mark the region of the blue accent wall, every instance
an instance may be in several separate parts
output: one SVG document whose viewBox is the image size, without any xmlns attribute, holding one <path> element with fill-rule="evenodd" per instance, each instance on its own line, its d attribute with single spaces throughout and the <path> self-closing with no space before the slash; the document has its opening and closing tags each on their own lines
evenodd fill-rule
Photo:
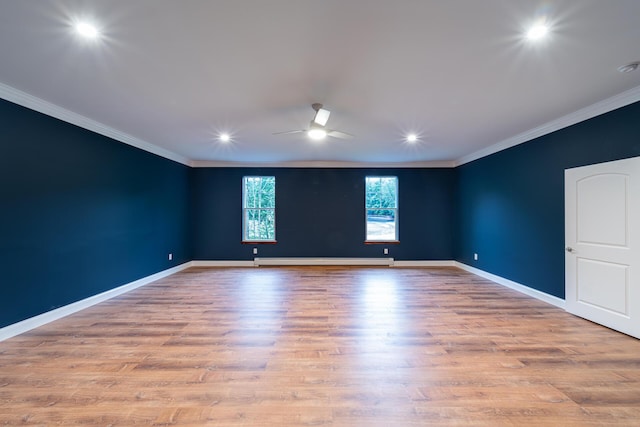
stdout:
<svg viewBox="0 0 640 427">
<path fill-rule="evenodd" d="M 5 326 L 125 284 L 190 260 L 188 240 L 188 190 L 189 168 L 182 165 L 0 99 L 0 327 Z M 174 253 L 173 261 L 168 260 L 168 252 Z"/>
<path fill-rule="evenodd" d="M 454 169 L 390 169 L 340 168 L 196 168 L 191 171 L 191 231 L 192 253 L 195 260 L 253 260 L 252 248 L 258 247 L 258 257 L 393 257 L 398 260 L 453 260 L 453 236 L 455 224 L 455 193 L 456 173 Z M 397 176 L 399 188 L 399 244 L 371 245 L 365 244 L 364 184 L 367 175 Z M 276 176 L 276 232 L 277 244 L 242 244 L 242 177 L 249 175 Z M 383 247 L 389 247 L 389 255 L 383 255 Z"/>
<path fill-rule="evenodd" d="M 635 103 L 464 165 L 458 167 L 456 260 L 555 296 L 564 298 L 564 169 L 632 157 L 640 156 L 640 103 Z M 473 260 L 473 253 L 479 253 L 478 261 Z"/>
</svg>

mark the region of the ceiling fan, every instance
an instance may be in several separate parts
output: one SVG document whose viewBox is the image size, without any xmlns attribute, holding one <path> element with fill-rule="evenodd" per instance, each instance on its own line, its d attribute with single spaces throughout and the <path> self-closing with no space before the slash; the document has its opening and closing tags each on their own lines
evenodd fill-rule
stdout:
<svg viewBox="0 0 640 427">
<path fill-rule="evenodd" d="M 274 135 L 289 134 L 302 133 L 306 133 L 311 139 L 318 140 L 324 139 L 327 136 L 344 139 L 349 139 L 355 136 L 348 133 L 325 128 L 326 124 L 330 115 L 330 111 L 324 109 L 322 103 L 314 103 L 312 106 L 316 113 L 311 121 L 308 129 L 287 131 L 274 133 Z"/>
</svg>

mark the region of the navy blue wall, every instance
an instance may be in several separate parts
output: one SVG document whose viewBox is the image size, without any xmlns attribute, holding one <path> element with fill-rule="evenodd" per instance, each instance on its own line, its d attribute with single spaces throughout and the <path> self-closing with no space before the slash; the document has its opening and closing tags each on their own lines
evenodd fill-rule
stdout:
<svg viewBox="0 0 640 427">
<path fill-rule="evenodd" d="M 640 156 L 640 102 L 629 106 L 619 109 L 464 165 L 458 168 L 458 216 L 456 246 L 456 260 L 564 299 L 564 169 L 631 157 Z M 473 253 L 479 253 L 479 261 L 473 261 Z"/>
<path fill-rule="evenodd" d="M 193 258 L 197 260 L 253 260 L 252 248 L 258 246 L 258 256 L 305 257 L 383 257 L 383 247 L 389 247 L 389 255 L 399 260 L 453 260 L 453 240 L 455 212 L 455 169 L 402 169 L 266 168 L 198 168 L 191 171 L 191 237 Z M 277 209 L 276 224 L 277 244 L 246 245 L 241 243 L 242 217 L 242 177 L 248 175 L 271 175 L 276 177 L 276 197 Z M 364 183 L 366 175 L 397 176 L 399 181 L 399 228 L 400 244 L 365 245 Z"/>
<path fill-rule="evenodd" d="M 253 246 L 259 246 L 259 256 L 314 257 L 383 257 L 382 248 L 386 246 L 397 260 L 456 260 L 562 298 L 564 294 L 564 169 L 640 155 L 640 102 L 453 169 L 211 168 L 189 168 L 0 99 L 0 272 L 0 328 L 191 260 L 251 260 Z M 241 182 L 244 175 L 275 175 L 277 183 L 277 244 L 247 245 L 241 244 Z M 399 177 L 400 245 L 364 245 L 364 178 L 368 175 L 393 175 Z M 166 259 L 169 252 L 174 253 L 174 261 Z M 472 260 L 475 251 L 481 258 Z"/>
<path fill-rule="evenodd" d="M 165 159 L 0 99 L 0 278 L 0 327 L 5 326 L 113 288 L 190 260 L 188 249 L 188 167 Z M 174 253 L 174 261 L 168 261 L 168 252 Z"/>
</svg>

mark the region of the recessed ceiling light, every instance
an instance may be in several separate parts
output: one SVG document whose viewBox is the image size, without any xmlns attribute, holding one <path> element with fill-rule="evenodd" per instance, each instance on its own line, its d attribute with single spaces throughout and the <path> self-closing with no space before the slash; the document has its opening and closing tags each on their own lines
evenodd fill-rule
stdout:
<svg viewBox="0 0 640 427">
<path fill-rule="evenodd" d="M 307 133 L 310 138 L 314 140 L 320 140 L 324 139 L 327 135 L 327 133 L 324 129 L 314 128 L 310 129 Z"/>
<path fill-rule="evenodd" d="M 98 38 L 100 34 L 98 30 L 94 25 L 87 22 L 79 22 L 75 25 L 75 29 L 78 34 L 86 38 L 93 39 Z"/>
<path fill-rule="evenodd" d="M 227 133 L 221 133 L 219 136 L 219 140 L 222 142 L 229 142 L 230 140 L 230 135 Z"/>
<path fill-rule="evenodd" d="M 619 67 L 618 70 L 619 72 L 624 73 L 628 73 L 636 70 L 640 64 L 640 62 L 635 62 Z"/>
<path fill-rule="evenodd" d="M 408 142 L 416 142 L 417 140 L 417 135 L 412 133 L 407 135 L 406 140 Z"/>
<path fill-rule="evenodd" d="M 539 22 L 530 27 L 526 34 L 526 35 L 529 40 L 536 41 L 542 39 L 547 35 L 549 31 L 549 27 L 543 22 Z"/>
</svg>

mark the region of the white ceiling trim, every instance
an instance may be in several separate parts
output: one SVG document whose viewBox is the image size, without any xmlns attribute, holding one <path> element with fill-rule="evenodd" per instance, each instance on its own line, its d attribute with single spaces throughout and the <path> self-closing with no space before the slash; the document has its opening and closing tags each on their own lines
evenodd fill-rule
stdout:
<svg viewBox="0 0 640 427">
<path fill-rule="evenodd" d="M 640 100 L 640 86 L 631 89 L 554 120 L 535 128 L 506 139 L 502 141 L 483 149 L 462 157 L 453 162 L 455 167 L 462 165 L 534 139 L 592 118 L 636 102 Z"/>
<path fill-rule="evenodd" d="M 297 161 L 264 163 L 258 163 L 203 161 L 191 161 L 189 165 L 195 168 L 215 167 L 270 168 L 451 168 L 455 167 L 454 161 L 407 162 L 389 163 L 339 162 L 341 161 Z"/>
<path fill-rule="evenodd" d="M 143 150 L 177 162 L 186 165 L 190 164 L 188 159 L 178 154 L 145 141 L 91 119 L 26 93 L 7 85 L 0 83 L 0 98 L 58 119 L 97 133 Z"/>
</svg>

